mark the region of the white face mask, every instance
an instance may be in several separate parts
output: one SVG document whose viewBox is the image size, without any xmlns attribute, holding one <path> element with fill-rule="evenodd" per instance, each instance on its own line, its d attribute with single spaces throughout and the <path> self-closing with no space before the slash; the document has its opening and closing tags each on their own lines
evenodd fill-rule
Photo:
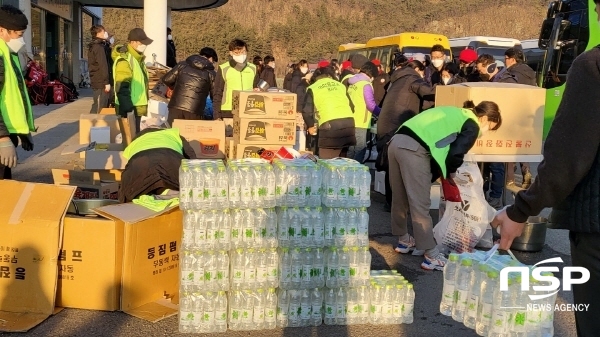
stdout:
<svg viewBox="0 0 600 337">
<path fill-rule="evenodd" d="M 442 79 L 444 84 L 447 85 L 450 81 L 452 79 L 448 78 L 444 78 Z"/>
<path fill-rule="evenodd" d="M 115 40 L 114 41 L 114 37 L 111 37 L 109 40 L 110 44 L 114 44 Z"/>
<path fill-rule="evenodd" d="M 273 62 L 274 63 L 270 63 L 269 66 L 274 69 L 275 69 L 275 63 Z"/>
<path fill-rule="evenodd" d="M 487 122 L 485 125 L 480 128 L 480 134 L 478 138 L 480 138 L 489 132 L 489 125 Z"/>
<path fill-rule="evenodd" d="M 301 67 L 300 70 L 303 74 L 306 74 L 308 72 L 308 68 L 306 67 Z"/>
<path fill-rule="evenodd" d="M 172 36 L 170 33 L 167 37 L 168 40 L 172 40 Z"/>
<path fill-rule="evenodd" d="M 240 63 L 240 64 L 245 62 L 247 57 L 247 55 L 233 55 L 232 57 L 235 62 Z"/>
<path fill-rule="evenodd" d="M 103 39 L 107 40 L 109 38 L 109 34 L 105 31 L 103 35 Z"/>
<path fill-rule="evenodd" d="M 15 53 L 19 52 L 19 51 L 25 44 L 24 38 L 22 37 L 15 39 L 11 39 L 7 44 L 10 49 Z"/>
<path fill-rule="evenodd" d="M 442 66 L 444 64 L 444 60 L 440 59 L 436 59 L 432 60 L 432 65 L 433 63 L 434 67 L 438 68 Z"/>
<path fill-rule="evenodd" d="M 137 48 L 136 50 L 141 53 L 144 53 L 145 49 L 146 51 L 147 46 L 143 44 L 140 44 Z"/>
</svg>

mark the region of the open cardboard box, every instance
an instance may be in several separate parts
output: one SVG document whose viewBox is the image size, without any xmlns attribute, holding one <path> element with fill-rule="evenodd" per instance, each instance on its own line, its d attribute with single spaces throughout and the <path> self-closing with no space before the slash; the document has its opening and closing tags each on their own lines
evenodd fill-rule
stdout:
<svg viewBox="0 0 600 337">
<path fill-rule="evenodd" d="M 99 179 L 99 175 L 93 172 L 57 169 L 52 169 L 53 180 L 56 185 L 69 185 L 77 187 L 74 198 L 79 199 L 110 199 L 117 200 L 118 198 L 119 183 L 115 181 L 108 181 Z"/>
<path fill-rule="evenodd" d="M 204 159 L 226 159 L 225 128 L 225 123 L 222 121 L 186 120 L 175 119 L 171 127 L 179 129 L 180 135 L 188 141 L 196 154 L 197 158 Z"/>
<path fill-rule="evenodd" d="M 178 293 L 179 281 L 179 253 L 182 231 L 182 213 L 176 206 L 157 213 L 136 204 L 118 204 L 99 208 L 94 211 L 102 217 L 84 217 L 66 216 L 64 223 L 64 235 L 62 249 L 59 259 L 59 285 L 57 295 L 57 306 L 108 311 L 121 310 L 133 316 L 154 322 L 177 314 L 177 305 L 170 300 Z"/>
<path fill-rule="evenodd" d="M 55 298 L 57 286 L 57 264 L 62 237 L 63 218 L 75 192 L 75 187 L 28 183 L 0 179 L 0 188 L 3 192 L 3 197 L 0 203 L 0 231 L 2 238 L 0 245 L 0 331 L 13 332 L 25 332 L 41 323 L 55 312 Z"/>
<path fill-rule="evenodd" d="M 109 127 L 110 131 L 110 137 L 111 143 L 108 144 L 112 151 L 118 152 L 123 150 L 126 146 L 130 144 L 135 134 L 135 129 L 136 123 L 134 114 L 132 112 L 128 114 L 127 118 L 122 118 L 115 114 L 114 108 L 109 109 L 103 109 L 100 114 L 81 114 L 79 124 L 80 146 L 88 145 L 92 142 L 91 135 L 91 127 Z M 86 169 L 94 170 L 115 169 L 120 169 L 112 166 L 121 164 L 110 160 L 114 157 L 114 153 L 107 157 L 103 155 L 86 151 L 87 152 L 80 152 L 80 158 L 86 158 Z M 64 149 L 70 153 L 74 153 L 71 145 Z M 117 137 L 121 133 L 121 143 L 116 143 Z M 88 154 L 93 157 L 88 164 L 87 158 Z M 64 150 L 62 154 L 67 154 Z"/>
</svg>

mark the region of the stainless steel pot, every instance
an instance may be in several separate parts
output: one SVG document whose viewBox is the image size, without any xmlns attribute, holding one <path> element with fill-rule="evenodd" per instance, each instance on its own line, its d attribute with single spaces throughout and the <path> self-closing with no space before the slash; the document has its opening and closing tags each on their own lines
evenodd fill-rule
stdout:
<svg viewBox="0 0 600 337">
<path fill-rule="evenodd" d="M 102 199 L 74 199 L 67 210 L 67 214 L 81 216 L 98 215 L 92 211 L 93 209 L 114 204 L 119 204 L 118 200 Z"/>
<path fill-rule="evenodd" d="M 548 219 L 541 217 L 530 217 L 525 225 L 522 235 L 514 239 L 511 249 L 519 251 L 530 252 L 536 252 L 541 251 L 545 243 Z"/>
</svg>

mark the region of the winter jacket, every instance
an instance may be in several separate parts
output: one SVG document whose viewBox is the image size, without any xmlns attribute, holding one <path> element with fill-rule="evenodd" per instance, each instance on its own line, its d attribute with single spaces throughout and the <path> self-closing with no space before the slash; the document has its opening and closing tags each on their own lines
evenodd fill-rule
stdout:
<svg viewBox="0 0 600 337">
<path fill-rule="evenodd" d="M 291 87 L 292 80 L 292 76 L 293 76 L 291 72 L 289 72 L 285 75 L 283 85 L 283 89 L 288 90 L 292 92 L 294 92 Z"/>
<path fill-rule="evenodd" d="M 373 82 L 373 86 L 374 90 L 375 100 L 378 105 L 380 105 L 386 92 L 385 88 L 387 84 L 388 84 L 390 80 L 390 76 L 386 73 L 382 73 L 376 77 Z"/>
<path fill-rule="evenodd" d="M 442 84 L 441 76 L 441 72 L 431 64 L 429 66 L 425 67 L 425 79 L 428 84 L 429 82 L 429 85 L 433 86 L 437 84 Z"/>
<path fill-rule="evenodd" d="M 305 79 L 301 79 L 301 81 L 296 87 L 294 92 L 297 94 L 297 112 L 301 112 L 305 101 L 307 89 L 309 85 L 309 84 Z"/>
<path fill-rule="evenodd" d="M 271 66 L 266 65 L 264 69 L 260 75 L 260 79 L 261 79 L 268 83 L 270 87 L 277 87 L 276 77 L 274 68 L 270 67 Z"/>
<path fill-rule="evenodd" d="M 227 84 L 222 72 L 221 67 L 217 67 L 217 71 L 213 87 L 213 95 L 212 99 L 213 105 L 213 115 L 215 119 L 224 118 L 231 118 L 233 117 L 230 111 L 221 111 L 221 107 L 224 100 L 224 95 L 226 95 L 226 88 Z M 229 64 L 231 67 L 228 71 L 239 71 L 234 68 L 238 65 L 235 61 L 231 60 L 230 59 Z M 253 88 L 257 88 L 259 80 L 259 74 L 257 70 L 253 83 Z M 233 98 L 229 97 L 225 98 L 230 100 Z M 248 68 L 248 63 L 244 66 Z"/>
<path fill-rule="evenodd" d="M 112 72 L 113 62 L 111 55 L 111 51 L 109 42 L 103 39 L 98 38 L 94 38 L 88 48 L 88 68 L 92 89 L 104 89 L 106 85 L 113 85 L 113 76 Z"/>
<path fill-rule="evenodd" d="M 173 90 L 173 94 L 168 105 L 169 108 L 173 108 L 190 112 L 200 115 L 204 115 L 207 97 L 211 94 L 214 79 L 216 74 L 214 69 L 214 65 L 205 57 L 198 55 L 192 55 L 184 61 L 179 63 L 164 76 L 162 80 L 167 86 Z"/>
<path fill-rule="evenodd" d="M 518 63 L 508 68 L 508 72 L 515 76 L 517 83 L 527 85 L 537 86 L 536 79 L 536 74 L 534 70 L 525 63 Z"/>
<path fill-rule="evenodd" d="M 377 125 L 377 133 L 378 145 L 381 149 L 385 143 L 402 124 L 417 114 L 422 110 L 422 104 L 424 100 L 433 101 L 435 93 L 435 87 L 430 86 L 415 70 L 409 67 L 397 69 L 392 75 L 386 94 L 381 105 L 382 106 Z"/>
<path fill-rule="evenodd" d="M 134 106 L 131 96 L 131 83 L 133 76 L 132 68 L 126 60 L 129 58 L 128 54 L 132 55 L 135 61 L 142 65 L 142 69 L 146 69 L 144 64 L 145 60 L 145 55 L 141 54 L 129 45 L 116 45 L 111 54 L 113 61 L 117 59 L 120 55 L 125 58 L 125 60 L 121 60 L 116 64 L 113 76 L 115 84 L 115 93 L 118 98 L 119 103 L 117 111 L 117 115 L 126 116 L 128 112 L 134 111 L 137 116 L 147 116 L 147 105 L 143 106 Z M 147 71 L 144 71 L 146 90 L 149 91 L 149 81 Z"/>
<path fill-rule="evenodd" d="M 464 82 L 479 82 L 482 80 L 481 79 L 477 70 L 477 69 L 471 66 L 467 66 L 469 67 L 461 68 L 461 69 L 458 75 L 463 81 Z"/>
<path fill-rule="evenodd" d="M 289 90 L 292 92 L 296 92 L 297 87 L 304 81 L 303 78 L 306 74 L 304 74 L 299 70 L 294 70 L 290 77 Z"/>
<path fill-rule="evenodd" d="M 176 48 L 174 41 L 170 40 L 167 40 L 167 58 L 166 63 L 167 61 L 167 66 L 172 68 L 176 66 L 177 65 Z"/>
<path fill-rule="evenodd" d="M 516 77 L 505 68 L 504 67 L 499 70 L 497 74 L 493 76 L 490 80 L 490 82 L 509 83 L 517 83 L 517 81 Z"/>
</svg>

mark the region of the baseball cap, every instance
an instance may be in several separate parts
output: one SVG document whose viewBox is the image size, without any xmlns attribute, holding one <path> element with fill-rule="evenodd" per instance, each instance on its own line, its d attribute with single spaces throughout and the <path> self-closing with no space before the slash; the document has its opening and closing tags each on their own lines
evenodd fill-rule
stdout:
<svg viewBox="0 0 600 337">
<path fill-rule="evenodd" d="M 475 51 L 471 49 L 465 49 L 461 51 L 459 55 L 459 61 L 466 63 L 471 63 L 477 60 L 478 57 L 476 51 Z"/>
<path fill-rule="evenodd" d="M 330 62 L 326 60 L 323 60 L 318 63 L 318 67 L 321 68 L 326 67 L 330 65 Z"/>
<path fill-rule="evenodd" d="M 131 41 L 138 41 L 145 45 L 150 45 L 153 41 L 153 40 L 149 38 L 146 34 L 143 29 L 139 28 L 134 28 L 129 32 L 128 36 L 128 40 Z"/>
<path fill-rule="evenodd" d="M 370 63 L 372 63 L 376 66 L 380 66 L 381 64 L 379 60 L 378 59 L 374 59 L 370 61 L 372 62 Z"/>
<path fill-rule="evenodd" d="M 343 62 L 342 63 L 342 70 L 344 70 L 352 67 L 352 63 L 348 60 Z"/>
</svg>

